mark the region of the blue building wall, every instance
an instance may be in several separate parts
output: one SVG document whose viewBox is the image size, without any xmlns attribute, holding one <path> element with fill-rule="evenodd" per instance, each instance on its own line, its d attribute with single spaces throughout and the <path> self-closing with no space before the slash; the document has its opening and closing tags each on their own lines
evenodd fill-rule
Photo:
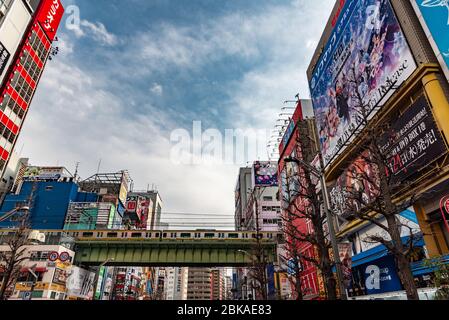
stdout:
<svg viewBox="0 0 449 320">
<path fill-rule="evenodd" d="M 12 194 L 7 195 L 0 210 L 0 216 L 16 208 L 17 203 L 23 202 L 27 202 L 33 189 L 33 184 L 36 183 L 36 189 L 34 195 L 34 202 L 30 211 L 30 218 L 31 228 L 36 229 L 58 230 L 63 229 L 66 215 L 69 203 L 78 201 L 79 199 L 96 201 L 97 197 L 96 194 L 78 193 L 78 185 L 74 182 L 42 181 L 35 182 L 25 181 L 18 195 Z M 10 219 L 0 223 L 0 227 L 6 228 L 15 226 L 15 222 Z"/>
</svg>

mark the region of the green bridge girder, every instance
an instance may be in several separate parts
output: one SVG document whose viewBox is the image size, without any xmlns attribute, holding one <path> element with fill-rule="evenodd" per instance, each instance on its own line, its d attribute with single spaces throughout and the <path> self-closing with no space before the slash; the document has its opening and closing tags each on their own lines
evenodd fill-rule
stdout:
<svg viewBox="0 0 449 320">
<path fill-rule="evenodd" d="M 143 266 L 166 267 L 170 266 L 203 267 L 242 267 L 251 265 L 255 261 L 254 254 L 258 253 L 256 241 L 197 240 L 193 241 L 173 240 L 162 240 L 134 239 L 131 241 L 103 241 L 99 240 L 85 241 L 76 241 L 76 247 L 75 264 L 89 266 L 97 266 L 109 259 L 115 259 L 107 265 L 111 266 Z M 272 263 L 276 261 L 276 242 L 265 242 L 261 244 L 267 262 Z M 242 250 L 246 252 L 238 251 Z"/>
</svg>

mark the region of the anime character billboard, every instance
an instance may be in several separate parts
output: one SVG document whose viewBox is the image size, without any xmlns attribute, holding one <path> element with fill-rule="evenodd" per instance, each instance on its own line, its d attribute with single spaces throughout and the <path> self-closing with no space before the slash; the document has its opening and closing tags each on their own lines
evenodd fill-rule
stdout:
<svg viewBox="0 0 449 320">
<path fill-rule="evenodd" d="M 363 127 L 363 121 L 372 117 L 385 103 L 394 92 L 416 69 L 416 64 L 389 0 L 347 0 L 332 33 L 316 66 L 310 81 L 310 86 L 316 122 L 319 133 L 320 143 L 326 167 L 334 160 Z"/>
</svg>

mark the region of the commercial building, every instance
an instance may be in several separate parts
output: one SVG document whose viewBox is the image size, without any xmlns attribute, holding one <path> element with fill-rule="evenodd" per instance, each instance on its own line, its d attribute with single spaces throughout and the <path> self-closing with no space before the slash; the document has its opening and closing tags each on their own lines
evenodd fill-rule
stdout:
<svg viewBox="0 0 449 320">
<path fill-rule="evenodd" d="M 3 201 L 5 196 L 13 190 L 16 180 L 20 173 L 24 171 L 28 165 L 28 158 L 19 158 L 19 155 L 17 153 L 13 152 L 7 165 L 4 172 L 3 176 L 0 181 L 0 206 Z"/>
<path fill-rule="evenodd" d="M 224 272 L 226 272 L 222 269 L 213 269 L 211 272 L 211 276 L 212 296 L 211 300 L 225 300 L 226 298 L 225 276 Z"/>
<path fill-rule="evenodd" d="M 316 249 L 310 242 L 297 240 L 305 235 L 313 233 L 313 228 L 310 220 L 304 210 L 307 205 L 308 198 L 302 196 L 301 186 L 305 188 L 308 182 L 304 180 L 304 169 L 296 163 L 292 162 L 285 162 L 286 158 L 300 159 L 311 165 L 318 151 L 315 141 L 315 128 L 313 119 L 304 119 L 303 115 L 311 106 L 311 100 L 299 100 L 279 146 L 279 152 L 280 156 L 279 165 L 280 185 L 279 192 L 281 200 L 284 232 L 286 242 L 282 249 L 282 260 L 295 260 L 294 254 L 314 258 L 316 255 Z M 324 294 L 320 288 L 321 279 L 317 267 L 309 261 L 300 258 L 301 271 L 300 273 L 301 289 L 304 300 L 313 299 L 321 298 Z M 289 279 L 291 283 L 290 287 L 295 287 L 294 284 L 298 277 L 294 274 L 295 270 L 289 270 Z M 284 280 L 284 274 L 278 275 Z M 315 179 L 312 175 L 311 179 Z"/>
<path fill-rule="evenodd" d="M 337 214 L 338 236 L 340 241 L 350 243 L 352 258 L 352 284 L 347 287 L 350 296 L 370 296 L 389 293 L 402 290 L 392 256 L 384 246 L 368 244 L 365 240 L 371 235 L 381 231 L 379 227 L 355 218 L 354 212 L 360 212 L 362 208 L 346 203 L 343 190 L 362 190 L 363 199 L 373 199 L 372 186 L 368 181 L 358 184 L 347 178 L 363 167 L 363 172 L 369 174 L 375 172 L 366 159 L 363 148 L 364 134 L 368 128 L 384 128 L 387 124 L 390 131 L 379 134 L 387 142 L 380 147 L 388 163 L 389 176 L 394 186 L 394 203 L 412 200 L 412 206 L 399 215 L 400 221 L 410 227 L 414 235 L 422 235 L 423 241 L 415 243 L 416 250 L 410 259 L 415 280 L 420 286 L 427 287 L 432 269 L 423 267 L 420 261 L 426 257 L 434 258 L 449 255 L 449 228 L 445 221 L 448 211 L 444 204 L 449 193 L 448 149 L 449 119 L 449 86 L 446 76 L 447 66 L 442 45 L 447 39 L 447 11 L 444 7 L 428 6 L 422 1 L 384 1 L 369 0 L 364 2 L 354 1 L 337 1 L 335 5 L 307 72 L 309 80 L 320 144 L 325 164 L 326 181 L 332 186 L 332 200 Z M 411 234 L 408 228 L 400 231 L 404 242 L 410 239 Z M 369 270 L 380 270 L 374 276 Z"/>
<path fill-rule="evenodd" d="M 3 216 L 21 206 L 30 206 L 30 221 L 32 229 L 51 230 L 63 230 L 66 219 L 67 210 L 71 202 L 97 202 L 97 195 L 94 193 L 80 192 L 78 185 L 74 180 L 70 173 L 63 167 L 28 167 L 26 171 L 18 183 L 16 193 L 6 195 L 0 210 L 0 216 Z M 14 225 L 14 216 L 0 222 L 0 227 L 6 228 Z"/>
<path fill-rule="evenodd" d="M 125 217 L 130 220 L 132 225 L 138 229 L 151 230 L 157 230 L 161 225 L 161 221 L 162 207 L 163 205 L 161 197 L 158 191 L 132 191 L 128 192 L 128 195 L 126 207 Z"/>
<path fill-rule="evenodd" d="M 210 268 L 189 268 L 188 273 L 188 287 L 187 300 L 212 300 L 212 273 Z"/>
<path fill-rule="evenodd" d="M 166 275 L 165 296 L 165 300 L 187 300 L 188 286 L 188 269 L 190 268 L 184 267 L 176 267 L 172 268 L 166 268 Z"/>
<path fill-rule="evenodd" d="M 72 263 L 76 252 L 60 245 L 51 245 L 47 243 L 44 235 L 37 232 L 31 232 L 29 236 L 30 244 L 24 247 L 25 250 L 21 256 L 29 258 L 17 265 L 20 269 L 17 279 L 8 290 L 9 299 L 14 300 L 26 300 L 30 299 L 37 300 L 66 300 L 67 281 L 72 269 Z M 0 241 L 0 251 L 4 252 L 8 252 L 12 249 L 6 243 L 6 239 L 1 238 Z M 0 270 L 2 281 L 4 270 Z M 37 277 L 32 276 L 31 269 Z M 85 290 L 87 296 L 89 290 Z M 2 268 L 7 266 L 2 264 Z"/>
<path fill-rule="evenodd" d="M 141 294 L 141 290 L 143 273 L 143 268 L 137 267 L 120 267 L 115 269 L 115 278 L 112 295 L 112 300 L 138 300 Z"/>
<path fill-rule="evenodd" d="M 244 168 L 240 168 L 235 190 L 235 226 L 238 231 L 244 230 L 246 222 L 245 219 L 245 211 L 247 207 L 249 197 L 253 188 L 252 179 L 252 169 L 248 167 Z"/>
<path fill-rule="evenodd" d="M 0 178 L 4 175 L 6 168 L 30 107 L 33 98 L 47 61 L 52 51 L 52 43 L 55 39 L 56 33 L 64 12 L 64 8 L 59 0 L 5 0 L 0 2 Z"/>
</svg>

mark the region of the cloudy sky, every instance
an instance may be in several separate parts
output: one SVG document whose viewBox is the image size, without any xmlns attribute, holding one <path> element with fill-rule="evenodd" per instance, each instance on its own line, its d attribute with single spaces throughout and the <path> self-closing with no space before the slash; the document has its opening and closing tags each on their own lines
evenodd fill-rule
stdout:
<svg viewBox="0 0 449 320">
<path fill-rule="evenodd" d="M 292 99 L 299 92 L 302 98 L 309 95 L 305 72 L 333 5 L 334 0 L 126 0 L 63 0 L 64 6 L 76 5 L 80 12 L 80 24 L 73 28 L 71 16 L 66 14 L 58 33 L 60 54 L 48 64 L 16 148 L 35 165 L 63 165 L 73 172 L 76 162 L 80 162 L 80 174 L 84 179 L 95 173 L 101 158 L 101 172 L 114 172 L 124 169 L 129 170 L 136 189 L 146 189 L 148 185 L 156 185 L 163 198 L 165 212 L 233 214 L 234 210 L 234 190 L 239 165 L 177 165 L 170 160 L 171 147 L 170 135 L 173 130 L 181 128 L 192 132 L 192 121 L 202 121 L 203 130 L 210 128 L 224 129 L 273 128 L 284 99 Z"/>
</svg>

